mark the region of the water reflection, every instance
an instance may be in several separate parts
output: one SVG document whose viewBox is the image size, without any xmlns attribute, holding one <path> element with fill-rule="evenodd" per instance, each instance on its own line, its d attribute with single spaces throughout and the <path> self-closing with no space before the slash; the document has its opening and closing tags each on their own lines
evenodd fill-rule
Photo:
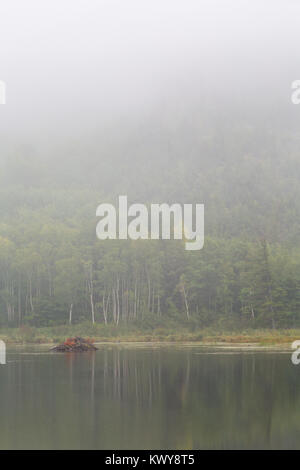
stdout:
<svg viewBox="0 0 300 470">
<path fill-rule="evenodd" d="M 16 353 L 9 355 L 14 360 L 0 370 L 0 417 L 1 421 L 0 448 L 112 448 L 117 449 L 154 448 L 158 449 L 179 448 L 300 448 L 300 369 L 291 364 L 290 356 L 285 354 L 247 353 L 230 354 L 196 349 L 137 348 L 105 346 L 96 353 L 79 354 L 27 355 Z"/>
</svg>

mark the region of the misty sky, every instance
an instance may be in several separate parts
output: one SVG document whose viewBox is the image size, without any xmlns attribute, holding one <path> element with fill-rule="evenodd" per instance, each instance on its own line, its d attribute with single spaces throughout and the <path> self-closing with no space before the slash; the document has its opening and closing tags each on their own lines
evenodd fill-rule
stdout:
<svg viewBox="0 0 300 470">
<path fill-rule="evenodd" d="M 242 103 L 245 107 L 267 103 L 275 114 L 280 102 L 290 107 L 290 83 L 299 77 L 300 3 L 296 0 L 218 0 L 53 0 L 49 1 L 31 0 L 0 0 L 0 79 L 7 83 L 7 106 L 0 106 L 0 131 L 2 135 L 9 134 L 25 136 L 81 133 L 120 120 L 139 120 L 155 109 L 162 109 L 169 104 L 171 110 L 186 110 L 206 100 L 212 106 L 229 108 L 234 103 Z"/>
</svg>

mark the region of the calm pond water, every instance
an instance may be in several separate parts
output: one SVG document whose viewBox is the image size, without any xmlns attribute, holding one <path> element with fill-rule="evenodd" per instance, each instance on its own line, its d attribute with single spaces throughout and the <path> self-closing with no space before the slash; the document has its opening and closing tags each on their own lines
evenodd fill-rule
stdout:
<svg viewBox="0 0 300 470">
<path fill-rule="evenodd" d="M 164 346 L 160 347 L 122 345 L 118 346 L 104 345 L 95 353 L 71 354 L 57 354 L 40 351 L 8 350 L 8 364 L 0 367 L 0 449 L 159 449 L 300 448 L 300 368 L 291 364 L 290 354 L 274 352 L 264 352 L 225 350 L 216 350 L 199 347 Z"/>
</svg>

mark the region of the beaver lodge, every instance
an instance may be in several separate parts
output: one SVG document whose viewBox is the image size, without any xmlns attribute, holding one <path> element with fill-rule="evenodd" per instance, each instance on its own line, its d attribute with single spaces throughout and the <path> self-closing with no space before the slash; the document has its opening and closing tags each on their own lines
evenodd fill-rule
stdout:
<svg viewBox="0 0 300 470">
<path fill-rule="evenodd" d="M 79 337 L 72 337 L 74 338 L 69 338 L 63 343 L 59 345 L 52 348 L 51 347 L 51 351 L 62 352 L 77 352 L 96 351 L 98 348 L 95 347 L 92 340 Z"/>
</svg>

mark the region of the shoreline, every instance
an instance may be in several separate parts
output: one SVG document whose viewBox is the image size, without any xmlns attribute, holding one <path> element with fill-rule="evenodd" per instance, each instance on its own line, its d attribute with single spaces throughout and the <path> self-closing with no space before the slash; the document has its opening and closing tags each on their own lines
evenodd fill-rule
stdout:
<svg viewBox="0 0 300 470">
<path fill-rule="evenodd" d="M 300 339 L 300 329 L 283 329 L 279 330 L 263 329 L 228 330 L 222 331 L 211 328 L 197 328 L 192 332 L 186 328 L 174 327 L 155 328 L 151 330 L 143 330 L 125 327 L 116 327 L 97 325 L 78 324 L 70 326 L 64 325 L 53 327 L 38 328 L 28 327 L 0 329 L 0 337 L 8 346 L 47 346 L 52 347 L 63 342 L 68 338 L 78 336 L 88 339 L 99 345 L 123 345 L 127 344 L 146 345 L 160 345 L 173 346 L 193 345 L 201 347 L 252 349 L 268 349 L 272 348 L 292 350 L 291 346 L 294 341 Z"/>
<path fill-rule="evenodd" d="M 127 347 L 129 346 L 137 348 L 157 348 L 155 347 L 164 348 L 200 348 L 207 349 L 211 348 L 216 350 L 257 351 L 274 351 L 291 352 L 292 350 L 291 346 L 292 342 L 266 344 L 254 342 L 228 342 L 210 341 L 211 342 L 200 341 L 142 341 L 125 339 L 121 341 L 95 341 L 94 344 L 100 349 L 107 347 Z M 51 342 L 35 343 L 37 342 L 20 342 L 6 341 L 7 349 L 14 348 L 32 347 L 33 348 L 49 348 L 49 353 L 55 343 Z"/>
</svg>

